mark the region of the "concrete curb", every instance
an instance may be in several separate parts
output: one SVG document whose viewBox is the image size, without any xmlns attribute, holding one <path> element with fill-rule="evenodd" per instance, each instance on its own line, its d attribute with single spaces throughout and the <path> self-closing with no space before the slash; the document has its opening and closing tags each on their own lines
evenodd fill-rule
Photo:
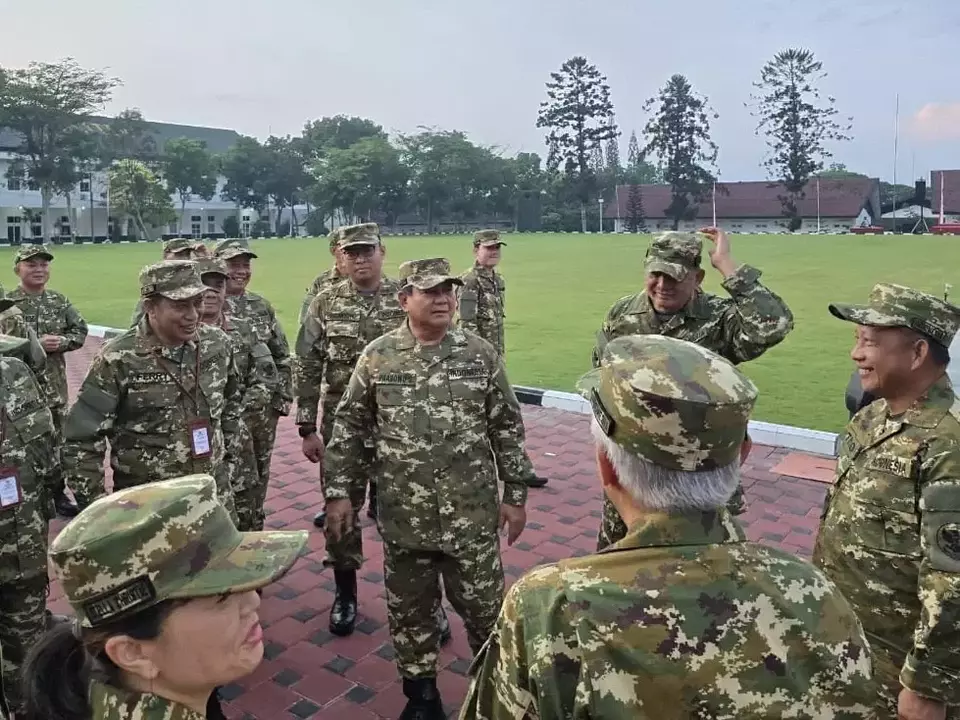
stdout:
<svg viewBox="0 0 960 720">
<path fill-rule="evenodd" d="M 831 457 L 836 457 L 837 434 L 833 433 L 759 421 L 750 421 L 749 432 L 753 441 L 758 444 L 780 447 L 802 452 Z M 589 401 L 574 393 L 521 386 L 515 386 L 515 392 L 521 403 L 589 415 L 591 411 Z M 97 325 L 88 325 L 88 333 L 91 337 L 110 338 L 125 330 Z"/>
</svg>

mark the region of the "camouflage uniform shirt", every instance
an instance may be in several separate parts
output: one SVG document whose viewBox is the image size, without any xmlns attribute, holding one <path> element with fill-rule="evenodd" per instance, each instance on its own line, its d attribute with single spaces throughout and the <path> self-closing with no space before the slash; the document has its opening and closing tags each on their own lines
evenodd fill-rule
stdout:
<svg viewBox="0 0 960 720">
<path fill-rule="evenodd" d="M 48 521 L 54 517 L 53 500 L 48 491 L 47 480 L 56 470 L 57 454 L 50 451 L 54 442 L 54 428 L 51 414 L 32 373 L 23 362 L 14 358 L 0 356 L 0 410 L 3 414 L 0 438 L 0 467 L 16 469 L 19 477 L 21 502 L 18 506 L 0 509 L 0 584 L 47 575 L 47 537 Z M 8 478 L 9 472 L 4 470 L 0 475 Z"/>
<path fill-rule="evenodd" d="M 645 292 L 621 298 L 610 309 L 599 333 L 593 355 L 593 365 L 597 368 L 602 349 L 610 340 L 627 335 L 658 334 L 694 342 L 718 354 L 736 364 L 754 359 L 782 341 L 794 326 L 793 314 L 782 299 L 759 282 L 760 271 L 748 265 L 741 265 L 732 275 L 724 279 L 722 285 L 732 296 L 728 299 L 704 292 L 698 292 L 687 306 L 675 314 L 661 318 L 654 310 Z"/>
<path fill-rule="evenodd" d="M 242 391 L 242 405 L 244 415 L 254 415 L 266 411 L 271 405 L 279 380 L 277 370 L 269 349 L 259 338 L 251 323 L 244 319 L 223 315 L 219 324 L 214 325 L 226 333 L 233 349 L 233 355 Z"/>
<path fill-rule="evenodd" d="M 237 455 L 248 436 L 242 420 L 242 389 L 233 358 L 232 343 L 221 329 L 199 324 L 198 339 L 178 348 L 159 347 L 145 319 L 138 327 L 107 341 L 93 361 L 66 421 L 64 453 L 65 479 L 82 506 L 105 494 L 103 464 L 104 453 L 109 440 L 114 488 L 122 488 L 204 471 L 218 478 L 220 492 L 229 495 L 232 491 L 223 460 L 226 452 Z M 192 458 L 189 425 L 199 417 L 209 422 L 210 457 Z M 199 353 L 199 390 L 194 378 Z"/>
<path fill-rule="evenodd" d="M 91 720 L 207 720 L 206 715 L 198 713 L 183 704 L 173 702 L 154 694 L 129 692 L 95 680 L 90 687 Z"/>
<path fill-rule="evenodd" d="M 748 542 L 742 529 L 725 510 L 684 515 L 651 515 L 633 526 L 625 538 L 602 553 L 535 568 L 508 590 L 495 631 L 474 662 L 472 685 L 459 717 L 470 720 L 601 718 L 608 720 L 679 718 L 874 718 L 869 647 L 853 611 L 834 586 L 811 565 L 781 550 Z"/>
<path fill-rule="evenodd" d="M 859 615 L 874 652 L 878 679 L 894 692 L 902 685 L 924 696 L 940 699 L 950 705 L 960 705 L 960 494 L 960 402 L 946 376 L 901 417 L 889 417 L 887 402 L 881 398 L 860 411 L 847 427 L 838 462 L 836 483 L 829 489 L 813 559 L 839 587 Z"/>
<path fill-rule="evenodd" d="M 366 345 L 402 324 L 406 316 L 398 301 L 399 283 L 384 276 L 378 289 L 370 294 L 360 292 L 350 279 L 326 286 L 312 301 L 301 325 L 296 345 L 298 364 L 297 393 L 297 424 L 317 424 L 318 402 L 323 400 L 325 420 L 328 411 L 332 413 L 346 389 L 358 358 Z"/>
<path fill-rule="evenodd" d="M 306 292 L 303 300 L 298 318 L 299 324 L 302 324 L 311 303 L 316 296 L 326 287 L 342 281 L 345 277 L 339 271 L 335 264 L 332 268 L 317 275 Z"/>
<path fill-rule="evenodd" d="M 29 294 L 19 287 L 8 294 L 9 298 L 17 300 L 17 306 L 23 314 L 27 326 L 33 329 L 37 336 L 50 335 L 61 336 L 63 340 L 58 350 L 47 354 L 44 372 L 49 386 L 49 395 L 56 400 L 49 405 L 52 407 L 65 407 L 68 403 L 68 389 L 65 353 L 80 349 L 85 343 L 88 332 L 87 323 L 66 296 L 58 292 L 46 290 L 36 294 Z"/>
<path fill-rule="evenodd" d="M 475 265 L 472 269 L 459 276 L 464 284 L 460 290 L 459 309 L 459 322 L 462 327 L 479 335 L 492 344 L 503 357 L 505 351 L 504 328 L 505 306 L 504 298 L 505 292 L 505 284 L 503 278 L 494 269 Z"/>
<path fill-rule="evenodd" d="M 406 548 L 455 554 L 481 540 L 496 536 L 499 510 L 498 479 L 504 483 L 503 503 L 524 506 L 527 489 L 522 479 L 530 474 L 529 461 L 523 449 L 524 431 L 520 407 L 495 348 L 471 332 L 452 328 L 438 346 L 421 347 L 406 323 L 372 342 L 363 350 L 336 414 L 333 435 L 324 455 L 325 496 L 327 500 L 349 498 L 351 486 L 364 486 L 368 479 L 363 459 L 365 442 L 373 437 L 378 472 L 380 528 L 384 541 Z"/>
<path fill-rule="evenodd" d="M 273 306 L 264 298 L 256 293 L 245 292 L 238 296 L 227 296 L 226 300 L 230 318 L 241 318 L 249 320 L 261 342 L 267 346 L 273 358 L 278 378 L 272 404 L 274 410 L 284 415 L 289 414 L 289 405 L 292 400 L 292 380 L 290 354 L 287 338 L 278 320 Z"/>
<path fill-rule="evenodd" d="M 30 342 L 21 350 L 16 351 L 16 357 L 22 360 L 34 374 L 49 407 L 54 407 L 58 397 L 53 388 L 46 373 L 47 355 L 32 327 L 28 325 L 25 317 L 19 307 L 14 306 L 0 312 L 0 334 L 26 339 Z"/>
</svg>

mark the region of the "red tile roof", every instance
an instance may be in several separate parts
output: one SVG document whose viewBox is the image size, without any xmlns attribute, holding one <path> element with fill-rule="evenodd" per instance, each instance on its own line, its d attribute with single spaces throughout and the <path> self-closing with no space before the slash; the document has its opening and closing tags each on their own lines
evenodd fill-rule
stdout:
<svg viewBox="0 0 960 720">
<path fill-rule="evenodd" d="M 937 170 L 931 172 L 931 180 L 930 184 L 932 189 L 931 200 L 931 208 L 935 216 L 939 214 L 941 205 L 940 192 L 941 175 L 944 183 L 943 205 L 946 213 L 960 213 L 960 170 Z"/>
<path fill-rule="evenodd" d="M 717 218 L 783 218 L 780 196 L 784 193 L 783 184 L 771 181 L 753 181 L 749 182 L 717 182 L 716 204 Z M 879 179 L 853 177 L 849 178 L 820 180 L 820 217 L 825 218 L 840 218 L 853 220 L 865 206 L 869 207 L 873 216 L 879 216 Z M 669 185 L 646 185 L 640 185 L 645 219 L 665 219 L 664 209 L 671 203 L 671 193 Z M 619 214 L 616 203 L 611 202 L 604 212 L 606 218 L 629 217 L 629 185 L 618 186 Z M 811 180 L 805 189 L 805 197 L 798 202 L 801 217 L 817 217 L 817 200 L 816 181 Z M 711 197 L 709 192 L 699 205 L 697 218 L 708 220 L 712 217 Z M 960 178 L 957 184 L 960 191 Z"/>
</svg>

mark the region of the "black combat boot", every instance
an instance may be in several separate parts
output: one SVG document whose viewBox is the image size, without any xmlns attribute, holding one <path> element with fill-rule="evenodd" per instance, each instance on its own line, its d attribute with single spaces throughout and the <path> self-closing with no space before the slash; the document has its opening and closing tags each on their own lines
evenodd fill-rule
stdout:
<svg viewBox="0 0 960 720">
<path fill-rule="evenodd" d="M 451 628 L 448 618 L 442 605 L 439 608 L 438 618 L 437 619 L 440 631 L 440 639 L 441 645 L 446 645 L 451 640 L 452 636 Z"/>
<path fill-rule="evenodd" d="M 73 503 L 62 488 L 56 495 L 54 499 L 55 507 L 57 514 L 62 517 L 68 518 L 72 518 L 78 515 L 79 511 L 77 505 Z"/>
<path fill-rule="evenodd" d="M 525 478 L 525 483 L 528 487 L 533 488 L 537 488 L 544 487 L 548 483 L 548 479 L 537 475 L 533 474 Z"/>
<path fill-rule="evenodd" d="M 378 495 L 377 486 L 375 483 L 371 483 L 369 487 L 369 491 L 367 512 L 367 516 L 376 521 L 378 512 Z"/>
<path fill-rule="evenodd" d="M 408 679 L 403 678 L 403 693 L 409 699 L 398 720 L 445 720 L 445 715 L 435 678 Z"/>
<path fill-rule="evenodd" d="M 325 511 L 321 511 L 314 516 L 313 522 L 314 526 L 320 529 L 324 529 L 326 515 Z"/>
<path fill-rule="evenodd" d="M 356 570 L 341 570 L 335 569 L 334 573 L 336 585 L 336 592 L 334 601 L 330 612 L 329 627 L 330 632 L 338 636 L 346 636 L 353 633 L 357 615 L 357 581 Z"/>
</svg>

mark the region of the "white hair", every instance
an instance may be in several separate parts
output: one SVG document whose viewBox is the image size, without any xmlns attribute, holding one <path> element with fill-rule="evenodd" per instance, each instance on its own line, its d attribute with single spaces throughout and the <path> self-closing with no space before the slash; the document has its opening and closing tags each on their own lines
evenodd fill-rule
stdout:
<svg viewBox="0 0 960 720">
<path fill-rule="evenodd" d="M 656 465 L 620 446 L 605 434 L 594 417 L 591 430 L 598 447 L 602 450 L 612 466 L 621 487 L 642 507 L 651 510 L 676 513 L 715 510 L 725 505 L 736 489 L 740 480 L 738 460 L 719 468 L 701 471 L 676 470 Z"/>
</svg>

